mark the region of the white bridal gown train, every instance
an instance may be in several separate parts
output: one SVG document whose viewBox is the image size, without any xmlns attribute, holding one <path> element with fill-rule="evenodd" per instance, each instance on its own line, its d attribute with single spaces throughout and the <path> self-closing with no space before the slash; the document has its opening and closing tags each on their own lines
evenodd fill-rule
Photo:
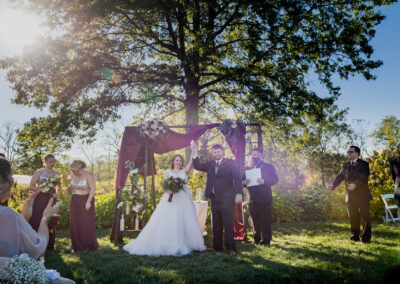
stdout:
<svg viewBox="0 0 400 284">
<path fill-rule="evenodd" d="M 198 221 L 191 194 L 185 184 L 185 189 L 173 194 L 172 202 L 168 202 L 169 194 L 165 193 L 153 213 L 150 219 L 138 237 L 123 247 L 124 250 L 133 255 L 139 255 L 158 256 L 163 255 L 182 256 L 190 253 L 193 251 L 203 251 L 206 249 Z M 175 174 L 172 170 L 167 170 L 167 176 L 178 177 L 187 181 L 187 176 L 184 169 Z"/>
</svg>

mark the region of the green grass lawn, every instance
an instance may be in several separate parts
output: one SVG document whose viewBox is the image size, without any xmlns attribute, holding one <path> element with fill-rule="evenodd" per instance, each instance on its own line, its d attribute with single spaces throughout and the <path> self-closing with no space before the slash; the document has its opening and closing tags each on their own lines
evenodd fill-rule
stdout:
<svg viewBox="0 0 400 284">
<path fill-rule="evenodd" d="M 117 246 L 109 241 L 109 230 L 98 230 L 97 235 L 101 248 L 94 252 L 72 253 L 68 231 L 57 231 L 56 251 L 46 252 L 46 267 L 60 272 L 62 276 L 73 279 L 78 283 L 240 283 L 380 283 L 386 268 L 400 263 L 400 224 L 390 225 L 379 223 L 373 223 L 373 238 L 371 244 L 356 243 L 349 241 L 349 224 L 345 222 L 311 222 L 309 223 L 296 223 L 274 224 L 272 246 L 268 248 L 243 242 L 237 242 L 238 255 L 232 258 L 226 254 L 215 254 L 211 252 L 195 253 L 182 257 L 153 257 L 131 256 L 122 249 L 123 243 Z M 211 238 L 210 234 L 205 238 L 207 246 L 211 247 Z M 126 243 L 134 237 L 131 232 L 125 239 Z"/>
</svg>

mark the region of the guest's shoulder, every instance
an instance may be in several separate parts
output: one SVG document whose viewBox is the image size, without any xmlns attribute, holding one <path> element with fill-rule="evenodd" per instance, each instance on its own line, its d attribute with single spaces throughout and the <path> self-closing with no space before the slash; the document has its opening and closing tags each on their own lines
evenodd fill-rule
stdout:
<svg viewBox="0 0 400 284">
<path fill-rule="evenodd" d="M 236 165 L 235 161 L 233 159 L 229 158 L 224 158 L 224 162 L 226 163 L 235 164 Z"/>
<path fill-rule="evenodd" d="M 261 167 L 269 168 L 273 168 L 275 167 L 271 164 L 263 161 L 260 163 Z"/>
<path fill-rule="evenodd" d="M 0 216 L 3 218 L 18 218 L 19 216 L 22 217 L 18 212 L 13 209 L 9 207 L 4 206 L 0 206 Z"/>
<path fill-rule="evenodd" d="M 367 161 L 360 159 L 359 158 L 357 162 L 360 164 L 369 164 Z"/>
</svg>

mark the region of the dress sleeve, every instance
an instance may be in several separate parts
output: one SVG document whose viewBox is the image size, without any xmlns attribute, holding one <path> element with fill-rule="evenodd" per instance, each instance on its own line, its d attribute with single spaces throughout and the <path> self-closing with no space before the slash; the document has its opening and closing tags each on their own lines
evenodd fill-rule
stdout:
<svg viewBox="0 0 400 284">
<path fill-rule="evenodd" d="M 18 232 L 18 236 L 19 253 L 27 253 L 31 257 L 35 259 L 39 258 L 39 257 L 45 253 L 47 245 L 47 241 L 46 237 L 42 234 L 38 233 L 34 230 L 33 230 L 31 226 L 21 215 L 17 213 L 17 219 L 18 227 L 17 225 Z"/>
</svg>

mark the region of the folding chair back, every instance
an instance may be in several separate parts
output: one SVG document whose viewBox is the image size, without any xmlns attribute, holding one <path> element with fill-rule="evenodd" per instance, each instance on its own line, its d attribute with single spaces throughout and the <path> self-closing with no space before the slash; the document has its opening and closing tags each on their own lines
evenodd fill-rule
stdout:
<svg viewBox="0 0 400 284">
<path fill-rule="evenodd" d="M 399 221 L 400 219 L 398 215 L 399 215 L 398 213 L 396 218 L 394 217 L 391 210 L 395 209 L 398 210 L 398 206 L 396 205 L 388 205 L 388 204 L 387 200 L 394 199 L 394 194 L 381 194 L 381 197 L 385 206 L 385 213 L 386 217 L 383 217 L 384 221 L 387 222 L 391 222 Z"/>
</svg>

